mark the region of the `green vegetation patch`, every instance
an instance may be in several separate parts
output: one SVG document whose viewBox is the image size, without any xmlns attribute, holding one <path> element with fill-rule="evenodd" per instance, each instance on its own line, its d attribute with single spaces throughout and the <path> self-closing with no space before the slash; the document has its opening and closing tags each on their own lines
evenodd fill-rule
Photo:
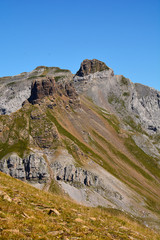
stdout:
<svg viewBox="0 0 160 240">
<path fill-rule="evenodd" d="M 60 125 L 60 124 L 55 117 L 51 114 L 50 110 L 47 110 L 46 115 L 47 113 L 48 118 L 52 121 L 53 121 L 57 128 L 59 133 L 73 141 L 83 152 L 93 158 L 94 160 L 108 171 L 112 171 L 113 173 L 113 169 L 111 169 L 111 166 L 105 161 L 104 160 L 101 156 L 96 153 L 90 148 L 81 142 L 75 137 Z M 73 154 L 74 157 L 73 150 L 70 148 L 72 147 L 67 146 L 68 150 Z"/>
<path fill-rule="evenodd" d="M 133 130 L 138 132 L 141 133 L 145 133 L 146 134 L 144 130 L 142 129 L 141 124 L 137 124 L 133 119 L 131 116 L 128 116 L 124 119 L 123 120 L 124 122 L 130 126 Z"/>
<path fill-rule="evenodd" d="M 65 69 L 61 69 L 57 67 L 56 66 L 55 73 L 67 72 L 71 72 L 69 70 Z"/>
<path fill-rule="evenodd" d="M 94 153 L 91 149 L 81 142 L 75 137 L 64 128 L 63 128 L 57 120 L 51 113 L 48 109 L 46 113 L 48 117 L 54 124 L 55 124 L 58 130 L 58 132 L 64 136 L 65 136 L 70 139 L 76 144 L 77 144 L 84 153 L 94 155 L 92 156 L 98 158 L 96 159 L 101 159 L 101 158 L 98 154 Z"/>
<path fill-rule="evenodd" d="M 125 104 L 124 100 L 123 100 L 119 98 L 114 94 L 112 94 L 114 93 L 110 94 L 108 98 L 108 102 L 113 105 L 114 104 L 117 111 L 120 112 L 125 109 Z"/>
<path fill-rule="evenodd" d="M 128 86 L 128 79 L 126 78 L 122 75 L 121 82 L 122 85 L 124 85 Z"/>
<path fill-rule="evenodd" d="M 154 176 L 159 178 L 160 180 L 160 167 L 159 169 L 158 164 L 157 161 L 159 160 L 148 155 L 141 149 L 135 144 L 134 140 L 130 137 L 128 137 L 125 141 L 125 145 L 128 149 L 138 160 L 138 161 L 142 163 L 145 168 L 149 170 Z"/>
<path fill-rule="evenodd" d="M 44 71 L 43 72 L 39 77 L 45 77 L 49 71 L 49 67 L 45 67 Z"/>
<path fill-rule="evenodd" d="M 120 124 L 118 120 L 115 115 L 113 115 L 105 116 L 103 113 L 103 118 L 104 116 L 105 120 L 107 120 L 107 121 L 114 129 L 118 134 L 120 132 L 120 128 L 119 124 Z"/>
<path fill-rule="evenodd" d="M 75 146 L 75 142 L 74 144 L 70 139 L 65 139 L 64 142 L 65 145 L 67 150 L 68 150 L 68 153 L 71 154 L 76 161 L 77 165 L 77 167 L 81 167 L 82 166 L 80 157 L 78 153 L 78 148 L 77 150 L 78 146 L 76 144 Z"/>
<path fill-rule="evenodd" d="M 60 79 L 61 79 L 65 77 L 65 75 L 61 75 L 63 76 L 55 76 L 54 78 L 57 83 Z"/>
<path fill-rule="evenodd" d="M 28 79 L 34 79 L 38 77 L 40 77 L 35 75 L 33 76 L 28 77 Z"/>
<path fill-rule="evenodd" d="M 28 143 L 28 139 L 24 140 L 18 140 L 18 142 L 13 144 L 13 145 L 10 146 L 9 144 L 5 143 L 0 143 L 0 149 L 3 149 L 0 152 L 0 159 L 1 159 L 8 154 L 14 152 L 18 154 L 21 158 L 23 157 L 25 152 L 29 152 Z"/>
<path fill-rule="evenodd" d="M 63 193 L 63 192 L 59 185 L 58 184 L 54 179 L 54 177 L 51 181 L 50 187 L 49 188 L 49 192 L 60 195 L 64 194 Z"/>
<path fill-rule="evenodd" d="M 11 87 L 17 84 L 16 82 L 11 82 L 6 85 L 9 87 Z"/>
<path fill-rule="evenodd" d="M 105 143 L 106 143 L 108 147 L 116 157 L 118 157 L 125 162 L 135 169 L 136 171 L 143 175 L 146 179 L 153 180 L 153 178 L 141 168 L 130 160 L 128 157 L 118 150 L 110 143 L 104 138 L 96 132 L 94 131 L 93 130 L 93 134 L 96 136 Z"/>
<path fill-rule="evenodd" d="M 124 91 L 123 96 L 128 97 L 130 96 L 130 93 L 129 92 L 125 92 Z"/>
</svg>

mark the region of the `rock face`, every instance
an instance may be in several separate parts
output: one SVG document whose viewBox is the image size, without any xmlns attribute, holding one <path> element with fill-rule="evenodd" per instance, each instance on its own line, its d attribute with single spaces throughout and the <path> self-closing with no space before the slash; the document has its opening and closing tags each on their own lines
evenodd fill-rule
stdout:
<svg viewBox="0 0 160 240">
<path fill-rule="evenodd" d="M 65 86 L 65 92 L 66 94 L 69 98 L 69 104 L 73 107 L 78 108 L 76 107 L 80 107 L 80 100 L 79 96 L 76 91 L 72 83 L 66 83 Z"/>
<path fill-rule="evenodd" d="M 108 188 L 101 177 L 93 173 L 92 172 L 80 167 L 75 167 L 75 165 L 73 164 L 66 164 L 64 165 L 60 162 L 57 161 L 53 163 L 55 164 L 51 164 L 51 167 L 54 173 L 54 175 L 57 181 L 59 181 L 66 182 L 75 187 L 82 188 L 87 187 L 91 187 L 92 189 L 93 190 L 101 195 L 101 196 L 106 197 L 111 197 L 116 198 L 120 200 L 123 198 L 121 194 L 113 189 L 112 190 Z"/>
<path fill-rule="evenodd" d="M 31 87 L 33 80 L 42 78 L 46 77 L 55 78 L 55 80 L 59 82 L 63 82 L 71 80 L 73 75 L 70 71 L 65 69 L 61 69 L 57 67 L 52 67 L 40 66 L 30 72 L 26 72 L 13 76 L 0 78 L 0 115 L 4 115 L 9 114 L 16 111 L 22 107 L 22 103 L 27 99 L 30 97 Z"/>
<path fill-rule="evenodd" d="M 45 161 L 43 157 L 37 154 L 31 154 L 27 156 L 28 157 L 21 159 L 18 155 L 14 153 L 9 157 L 2 160 L 1 159 L 0 166 L 0 171 L 1 171 L 15 178 L 21 179 L 22 180 L 26 180 L 31 182 L 35 182 L 44 183 L 48 179 L 49 175 L 47 166 Z"/>
<path fill-rule="evenodd" d="M 81 64 L 80 68 L 76 74 L 76 76 L 78 76 L 82 77 L 90 74 L 93 73 L 102 71 L 107 70 L 109 69 L 104 62 L 100 61 L 96 59 L 91 60 L 85 59 L 87 60 L 84 60 Z"/>
<path fill-rule="evenodd" d="M 84 76 L 74 75 L 74 85 L 76 89 L 79 94 L 83 93 L 92 99 L 94 103 L 103 108 L 107 108 L 114 109 L 119 116 L 126 120 L 128 126 L 132 127 L 134 121 L 134 126 L 142 126 L 148 134 L 160 133 L 160 126 L 159 122 L 160 116 L 160 92 L 154 89 L 144 85 L 140 84 L 134 84 L 128 79 L 121 75 L 114 75 L 112 69 L 110 69 L 102 72 L 98 72 Z"/>
<path fill-rule="evenodd" d="M 39 79 L 35 80 L 32 84 L 31 91 L 31 95 L 28 99 L 29 102 L 33 104 L 40 103 L 40 102 L 44 97 L 49 96 L 53 96 L 57 93 L 60 96 L 64 95 L 69 98 L 69 104 L 70 104 L 75 107 L 79 107 L 80 105 L 80 101 L 77 93 L 72 83 L 66 83 L 62 84 L 56 83 L 54 78 L 46 77 L 48 78 Z M 52 107 L 51 103 L 49 107 L 52 108 Z M 27 102 L 25 101 L 23 104 L 24 104 Z"/>
<path fill-rule="evenodd" d="M 29 102 L 33 104 L 37 103 L 43 98 L 46 96 L 52 96 L 56 91 L 55 85 L 55 81 L 54 78 L 50 78 L 48 77 L 46 78 L 38 79 L 33 82 L 32 84 L 31 91 L 31 95 L 29 99 L 28 100 Z"/>
<path fill-rule="evenodd" d="M 63 167 L 61 163 L 56 161 L 55 163 L 51 165 L 52 170 L 53 169 L 56 179 L 59 180 L 66 181 L 75 184 L 77 183 L 88 186 L 96 186 L 100 185 L 100 181 L 99 177 L 88 171 L 79 167 L 75 167 L 73 164 L 69 164 Z"/>
</svg>

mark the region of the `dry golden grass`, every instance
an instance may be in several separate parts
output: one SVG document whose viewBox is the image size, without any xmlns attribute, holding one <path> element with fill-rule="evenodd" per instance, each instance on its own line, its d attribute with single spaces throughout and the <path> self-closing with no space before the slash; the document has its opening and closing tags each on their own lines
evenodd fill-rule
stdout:
<svg viewBox="0 0 160 240">
<path fill-rule="evenodd" d="M 0 239 L 65 239 L 63 240 L 72 239 L 118 239 L 153 240 L 160 239 L 160 235 L 154 231 L 139 224 L 129 219 L 120 213 L 116 213 L 102 208 L 97 208 L 85 207 L 77 204 L 64 197 L 58 195 L 52 194 L 36 189 L 28 184 L 12 178 L 0 172 Z"/>
</svg>

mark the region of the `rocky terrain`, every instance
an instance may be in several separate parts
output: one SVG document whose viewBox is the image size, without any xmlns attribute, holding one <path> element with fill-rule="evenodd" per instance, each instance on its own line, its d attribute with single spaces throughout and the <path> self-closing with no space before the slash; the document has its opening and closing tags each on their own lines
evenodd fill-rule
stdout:
<svg viewBox="0 0 160 240">
<path fill-rule="evenodd" d="M 94 103 L 101 107 L 108 108 L 112 108 L 127 122 L 129 126 L 132 124 L 138 125 L 139 123 L 143 127 L 148 134 L 160 133 L 160 126 L 159 122 L 160 114 L 160 92 L 147 86 L 132 83 L 130 80 L 121 75 L 114 75 L 113 69 L 109 69 L 102 71 L 96 71 L 93 73 L 90 72 L 90 65 L 85 71 L 82 69 L 86 69 L 86 60 L 81 65 L 80 69 L 74 77 L 74 84 L 77 91 L 87 95 L 93 99 Z M 83 72 L 82 74 L 79 72 Z"/>
<path fill-rule="evenodd" d="M 30 97 L 31 92 L 31 88 L 32 82 L 36 79 L 47 76 L 54 77 L 56 81 L 60 80 L 64 81 L 67 79 L 71 79 L 72 75 L 70 71 L 65 69 L 61 69 L 57 67 L 52 67 L 40 66 L 30 72 L 25 72 L 15 76 L 7 77 L 0 78 L 0 113 L 3 114 L 9 114 L 21 108 L 23 102 Z"/>
<path fill-rule="evenodd" d="M 159 202 L 160 190 L 160 126 L 159 122 L 160 112 L 160 92 L 149 87 L 133 83 L 123 76 L 114 75 L 113 70 L 100 61 L 94 59 L 82 61 L 79 71 L 74 75 L 68 70 L 61 69 L 54 67 L 38 67 L 30 73 L 23 73 L 19 75 L 0 79 L 0 109 L 1 113 L 0 120 L 0 171 L 27 182 L 40 189 L 53 192 L 65 193 L 75 200 L 87 206 L 101 206 L 126 212 L 146 225 L 158 229 L 160 225 L 160 206 Z"/>
</svg>

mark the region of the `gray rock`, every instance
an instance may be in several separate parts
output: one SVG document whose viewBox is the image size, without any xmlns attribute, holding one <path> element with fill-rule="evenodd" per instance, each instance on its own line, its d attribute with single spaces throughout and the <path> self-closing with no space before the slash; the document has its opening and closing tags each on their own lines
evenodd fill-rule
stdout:
<svg viewBox="0 0 160 240">
<path fill-rule="evenodd" d="M 0 161 L 0 171 L 1 171 L 15 178 L 19 178 L 18 179 L 30 181 L 42 183 L 46 182 L 49 176 L 47 165 L 44 159 L 41 155 L 35 154 L 34 153 L 22 159 L 16 154 L 14 153 L 8 157 L 6 157 L 1 160 Z"/>
<path fill-rule="evenodd" d="M 55 177 L 57 181 L 61 181 L 66 182 L 77 188 L 90 187 L 96 192 L 100 194 L 101 196 L 106 197 L 111 197 L 116 198 L 120 200 L 122 200 L 123 197 L 122 196 L 119 192 L 113 190 L 109 190 L 108 186 L 107 185 L 100 176 L 97 175 L 92 172 L 80 167 L 75 167 L 75 165 L 73 164 L 61 164 L 61 162 L 56 161 L 50 165 L 53 171 Z"/>
<path fill-rule="evenodd" d="M 120 75 L 114 75 L 112 69 L 101 71 L 81 77 L 76 75 L 74 77 L 74 85 L 76 89 L 79 94 L 83 93 L 92 99 L 94 103 L 103 108 L 110 109 L 115 112 L 124 119 L 131 117 L 137 126 L 141 125 L 147 133 L 151 135 L 153 134 L 160 133 L 160 92 L 152 88 L 145 86 L 141 84 L 134 84 L 128 79 Z"/>
</svg>

